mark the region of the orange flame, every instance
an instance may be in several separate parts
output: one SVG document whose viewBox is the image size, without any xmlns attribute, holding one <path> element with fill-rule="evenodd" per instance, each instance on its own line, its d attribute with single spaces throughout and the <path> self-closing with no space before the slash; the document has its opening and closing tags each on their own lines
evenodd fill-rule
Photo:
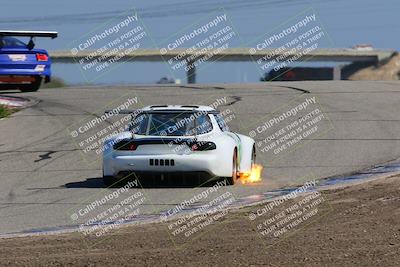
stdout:
<svg viewBox="0 0 400 267">
<path fill-rule="evenodd" d="M 261 181 L 261 175 L 263 167 L 262 166 L 258 164 L 254 164 L 250 172 L 241 173 L 240 175 L 240 179 L 243 185 L 244 184 L 249 183 L 253 183 Z"/>
</svg>

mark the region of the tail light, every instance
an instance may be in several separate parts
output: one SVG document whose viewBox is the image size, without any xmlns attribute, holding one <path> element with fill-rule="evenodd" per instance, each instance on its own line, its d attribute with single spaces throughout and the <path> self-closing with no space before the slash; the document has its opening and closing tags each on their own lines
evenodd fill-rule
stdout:
<svg viewBox="0 0 400 267">
<path fill-rule="evenodd" d="M 212 142 L 195 142 L 190 144 L 190 147 L 192 151 L 202 151 L 215 150 L 216 148 L 216 144 Z"/>
<path fill-rule="evenodd" d="M 120 150 L 131 151 L 135 151 L 137 148 L 138 146 L 139 145 L 129 140 L 123 140 L 113 145 L 114 150 Z"/>
<path fill-rule="evenodd" d="M 129 145 L 129 150 L 133 151 L 137 149 L 137 145 L 133 143 Z"/>
<path fill-rule="evenodd" d="M 48 61 L 48 55 L 44 54 L 36 54 L 36 57 L 37 61 Z"/>
</svg>

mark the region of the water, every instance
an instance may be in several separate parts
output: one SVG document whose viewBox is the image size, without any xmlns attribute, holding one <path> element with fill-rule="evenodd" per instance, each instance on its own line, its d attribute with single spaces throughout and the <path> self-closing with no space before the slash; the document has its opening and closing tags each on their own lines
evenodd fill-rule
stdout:
<svg viewBox="0 0 400 267">
<path fill-rule="evenodd" d="M 0 28 L 10 30 L 57 30 L 60 37 L 54 40 L 39 39 L 36 46 L 54 50 L 70 50 L 72 42 L 125 11 L 134 7 L 145 26 L 153 41 L 145 44 L 150 48 L 158 47 L 167 39 L 184 28 L 208 16 L 218 8 L 224 8 L 236 32 L 240 34 L 240 39 L 233 41 L 230 46 L 247 46 L 251 41 L 262 36 L 285 21 L 308 8 L 314 9 L 330 38 L 330 42 L 322 43 L 322 47 L 349 47 L 355 44 L 366 43 L 378 48 L 400 49 L 400 38 L 398 34 L 400 6 L 399 0 L 374 1 L 370 0 L 324 0 L 250 0 L 244 1 L 240 0 L 166 1 L 159 0 L 147 1 L 130 1 L 126 0 L 112 1 L 99 0 L 90 2 L 74 0 L 66 1 L 41 0 L 43 1 L 15 0 L 3 3 L 0 12 Z M 184 82 L 186 78 L 185 72 L 181 70 L 171 73 L 169 66 L 163 63 L 145 63 L 127 63 L 97 79 L 90 79 L 92 83 L 153 83 L 163 76 L 178 78 Z M 198 72 L 197 82 L 251 82 L 258 81 L 262 73 L 253 62 L 205 63 Z M 61 77 L 71 84 L 87 83 L 78 66 L 71 64 L 54 64 L 53 75 Z"/>
</svg>

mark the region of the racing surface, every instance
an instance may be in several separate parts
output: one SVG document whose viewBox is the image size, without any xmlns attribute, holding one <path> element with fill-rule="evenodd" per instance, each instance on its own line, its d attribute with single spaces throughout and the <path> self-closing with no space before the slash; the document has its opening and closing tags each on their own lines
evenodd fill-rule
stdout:
<svg viewBox="0 0 400 267">
<path fill-rule="evenodd" d="M 251 125 L 263 117 L 286 106 L 294 99 L 316 97 L 332 127 L 311 138 L 301 146 L 285 153 L 282 157 L 272 159 L 258 150 L 257 161 L 264 167 L 262 182 L 223 188 L 234 194 L 236 198 L 260 194 L 273 189 L 302 184 L 307 181 L 355 171 L 392 160 L 400 158 L 400 93 L 400 83 L 396 82 L 306 82 L 242 84 L 234 85 L 148 86 L 82 87 L 48 90 L 24 94 L 5 92 L 10 96 L 14 95 L 39 100 L 39 103 L 15 114 L 11 117 L 0 121 L 0 217 L 0 235 L 69 226 L 78 223 L 70 220 L 71 212 L 79 205 L 91 202 L 86 199 L 117 189 L 106 189 L 102 181 L 101 158 L 87 158 L 77 146 L 68 129 L 89 117 L 101 116 L 110 103 L 121 102 L 128 96 L 137 96 L 141 105 L 164 104 L 206 104 L 215 99 L 227 99 L 220 107 L 234 110 L 235 118 L 229 124 L 232 130 L 248 135 Z M 205 188 L 183 188 L 172 185 L 167 187 L 148 187 L 128 190 L 141 190 L 149 201 L 141 207 L 141 214 L 157 214 L 174 206 Z"/>
</svg>

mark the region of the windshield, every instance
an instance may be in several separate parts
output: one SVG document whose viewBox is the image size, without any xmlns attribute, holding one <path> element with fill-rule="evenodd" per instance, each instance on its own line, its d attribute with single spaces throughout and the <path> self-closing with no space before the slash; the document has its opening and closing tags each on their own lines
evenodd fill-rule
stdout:
<svg viewBox="0 0 400 267">
<path fill-rule="evenodd" d="M 212 125 L 208 115 L 203 113 L 183 112 L 185 113 L 147 113 L 137 116 L 131 123 L 130 131 L 135 134 L 157 136 L 189 136 L 207 133 L 212 130 Z"/>
<path fill-rule="evenodd" d="M 26 44 L 23 42 L 13 37 L 0 37 L 0 47 L 26 47 Z"/>
</svg>

